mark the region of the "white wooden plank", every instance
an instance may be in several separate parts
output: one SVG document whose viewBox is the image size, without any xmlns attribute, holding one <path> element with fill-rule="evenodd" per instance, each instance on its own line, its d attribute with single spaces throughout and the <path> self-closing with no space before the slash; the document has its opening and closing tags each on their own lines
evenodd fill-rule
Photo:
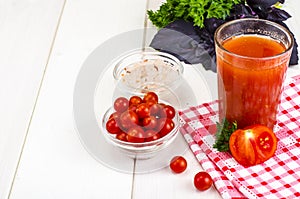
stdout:
<svg viewBox="0 0 300 199">
<path fill-rule="evenodd" d="M 39 87 L 47 61 L 63 1 L 59 0 L 48 1 L 44 0 L 39 1 L 35 0 L 13 1 L 0 0 L 0 52 L 1 56 L 0 61 L 0 122 L 1 120 L 0 130 L 0 198 L 7 198 L 13 179 L 28 126 Z"/>
<path fill-rule="evenodd" d="M 73 92 L 76 79 L 82 64 L 86 58 L 96 47 L 109 38 L 120 33 L 143 27 L 144 21 L 146 2 L 138 0 L 126 1 L 82 0 L 67 1 L 59 28 L 53 51 L 29 131 L 27 140 L 11 195 L 11 199 L 26 198 L 74 198 L 131 198 L 131 191 L 132 175 L 121 173 L 106 167 L 98 162 L 88 153 L 80 142 L 73 121 Z"/>
</svg>

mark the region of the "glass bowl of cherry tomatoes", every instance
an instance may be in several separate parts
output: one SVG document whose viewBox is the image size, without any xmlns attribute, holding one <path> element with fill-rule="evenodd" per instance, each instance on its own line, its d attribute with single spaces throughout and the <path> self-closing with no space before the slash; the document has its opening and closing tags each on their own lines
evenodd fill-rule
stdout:
<svg viewBox="0 0 300 199">
<path fill-rule="evenodd" d="M 122 96 L 116 97 L 113 101 L 113 105 L 107 110 L 102 119 L 102 131 L 106 140 L 111 144 L 119 149 L 123 153 L 133 158 L 142 159 L 147 159 L 153 157 L 160 151 L 170 146 L 175 139 L 179 131 L 180 122 L 178 113 L 175 107 L 179 105 L 179 102 L 175 94 L 170 89 L 169 92 L 163 92 L 164 95 L 160 95 L 152 91 L 146 91 L 138 95 L 136 94 L 129 96 Z"/>
</svg>

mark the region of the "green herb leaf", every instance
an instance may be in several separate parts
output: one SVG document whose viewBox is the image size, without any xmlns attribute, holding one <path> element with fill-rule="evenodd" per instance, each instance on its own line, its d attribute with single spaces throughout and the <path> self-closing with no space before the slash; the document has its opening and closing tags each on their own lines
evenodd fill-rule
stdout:
<svg viewBox="0 0 300 199">
<path fill-rule="evenodd" d="M 232 133 L 237 130 L 237 122 L 233 122 L 231 123 L 226 119 L 225 118 L 221 124 L 217 122 L 217 126 L 216 141 L 214 145 L 213 146 L 214 149 L 215 147 L 218 151 L 223 152 L 229 151 L 229 140 Z"/>
<path fill-rule="evenodd" d="M 206 18 L 210 18 L 225 19 L 229 15 L 231 10 L 235 4 L 238 4 L 246 0 L 165 0 L 167 1 L 160 6 L 159 10 L 155 11 L 149 10 L 147 12 L 149 18 L 155 26 L 159 28 L 163 28 L 170 23 L 176 20 L 181 19 L 192 22 L 197 26 L 203 29 L 204 25 L 204 21 Z"/>
</svg>

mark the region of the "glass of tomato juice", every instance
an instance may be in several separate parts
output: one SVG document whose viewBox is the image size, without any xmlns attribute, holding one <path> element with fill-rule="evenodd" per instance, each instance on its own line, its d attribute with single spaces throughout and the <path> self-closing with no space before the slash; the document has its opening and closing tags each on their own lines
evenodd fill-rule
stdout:
<svg viewBox="0 0 300 199">
<path fill-rule="evenodd" d="M 290 32 L 282 26 L 273 22 L 260 19 L 248 18 L 230 21 L 220 26 L 215 33 L 216 58 L 217 62 L 218 90 L 220 121 L 225 118 L 231 122 L 236 121 L 239 129 L 254 124 L 261 124 L 273 129 L 276 122 L 277 109 L 280 101 L 283 85 L 293 46 L 294 39 Z"/>
</svg>

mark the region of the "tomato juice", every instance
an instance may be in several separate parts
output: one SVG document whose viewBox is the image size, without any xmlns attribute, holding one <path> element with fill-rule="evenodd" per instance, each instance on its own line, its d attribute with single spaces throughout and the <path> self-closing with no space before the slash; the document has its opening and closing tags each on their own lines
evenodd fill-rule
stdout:
<svg viewBox="0 0 300 199">
<path fill-rule="evenodd" d="M 229 121 L 237 121 L 238 128 L 243 128 L 249 125 L 256 124 L 262 124 L 267 126 L 272 129 L 276 122 L 276 118 L 277 108 L 279 104 L 282 90 L 282 84 L 284 80 L 290 57 L 290 53 L 286 53 L 286 46 L 267 36 L 260 36 L 256 34 L 245 34 L 240 36 L 233 36 L 221 43 L 222 47 L 216 47 L 217 59 L 218 81 L 218 87 L 220 118 L 226 117 Z"/>
</svg>

